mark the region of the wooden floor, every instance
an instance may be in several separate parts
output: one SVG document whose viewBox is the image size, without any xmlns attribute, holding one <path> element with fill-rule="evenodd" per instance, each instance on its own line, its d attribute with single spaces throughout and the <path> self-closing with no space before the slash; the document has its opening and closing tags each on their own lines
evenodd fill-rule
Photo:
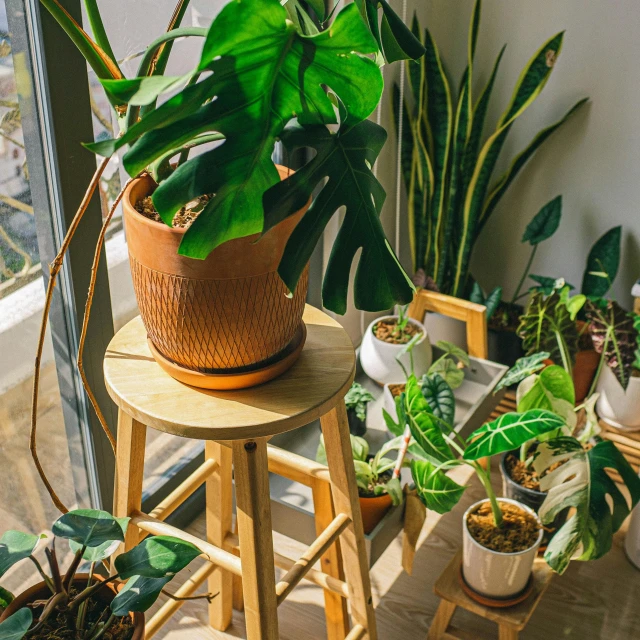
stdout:
<svg viewBox="0 0 640 640">
<path fill-rule="evenodd" d="M 549 589 L 525 631 L 521 633 L 521 640 L 625 640 L 640 639 L 640 574 L 627 560 L 622 547 L 624 530 L 616 536 L 613 550 L 603 559 L 588 563 L 574 561 L 564 576 L 555 576 Z M 482 489 L 472 476 L 469 489 L 455 510 L 444 516 L 430 512 L 420 540 L 412 577 L 400 569 L 401 537 L 391 545 L 372 570 L 372 582 L 380 640 L 424 640 L 438 602 L 433 593 L 434 582 L 461 544 L 460 520 L 465 509 L 474 501 L 482 497 Z M 320 640 L 325 638 L 322 594 L 319 588 L 303 582 L 279 609 L 280 637 L 286 640 Z M 242 614 L 235 612 L 232 627 L 225 633 L 213 631 L 207 625 L 206 602 L 199 600 L 185 604 L 181 611 L 154 637 L 172 640 L 222 640 L 245 637 Z M 454 617 L 455 625 L 469 631 L 469 638 L 497 638 L 496 625 L 459 610 Z M 276 549 L 294 558 L 299 553 L 300 546 L 283 537 L 275 536 Z M 192 524 L 191 531 L 204 538 L 204 520 L 200 517 Z M 468 476 L 465 468 L 457 479 L 464 483 Z M 493 479 L 497 489 L 500 479 L 494 474 Z"/>
</svg>

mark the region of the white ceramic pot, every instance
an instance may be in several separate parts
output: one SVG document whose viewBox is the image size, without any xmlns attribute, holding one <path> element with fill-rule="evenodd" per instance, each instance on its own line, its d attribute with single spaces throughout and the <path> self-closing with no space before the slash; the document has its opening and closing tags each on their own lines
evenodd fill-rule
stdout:
<svg viewBox="0 0 640 640">
<path fill-rule="evenodd" d="M 360 349 L 360 362 L 365 373 L 372 379 L 382 385 L 389 383 L 400 383 L 405 381 L 404 372 L 396 359 L 405 345 L 398 345 L 385 342 L 375 337 L 373 329 L 376 323 L 382 320 L 396 319 L 398 316 L 385 316 L 375 320 L 369 325 L 363 337 Z M 432 350 L 427 331 L 422 323 L 409 318 L 410 323 L 417 326 L 422 332 L 422 337 L 413 347 L 413 362 L 415 375 L 419 377 L 426 373 L 432 362 Z M 409 373 L 411 367 L 409 354 L 404 354 L 399 360 Z"/>
<path fill-rule="evenodd" d="M 534 560 L 543 537 L 542 525 L 536 513 L 528 507 L 514 500 L 499 497 L 499 502 L 516 505 L 531 514 L 540 523 L 540 531 L 536 543 L 528 549 L 517 553 L 501 553 L 487 548 L 479 544 L 470 534 L 467 527 L 467 517 L 489 500 L 485 499 L 474 504 L 466 511 L 463 517 L 463 575 L 466 582 L 471 589 L 484 596 L 496 599 L 508 599 L 515 596 L 524 590 L 531 574 Z"/>
<path fill-rule="evenodd" d="M 394 397 L 389 387 L 389 384 L 385 384 L 383 388 L 383 407 L 396 422 L 398 419 L 397 411 Z"/>
<path fill-rule="evenodd" d="M 636 506 L 633 510 L 630 517 L 628 529 L 625 540 L 625 551 L 629 560 L 636 568 L 640 569 L 640 507 Z"/>
<path fill-rule="evenodd" d="M 436 344 L 440 339 L 454 344 L 462 349 L 466 352 L 467 350 L 466 323 L 462 321 L 437 313 L 430 312 L 426 314 L 423 322 L 430 337 L 431 344 Z"/>
<path fill-rule="evenodd" d="M 597 414 L 608 424 L 619 429 L 630 431 L 640 431 L 640 377 L 631 377 L 626 393 L 609 367 L 604 365 L 601 371 L 597 389 L 600 394 L 596 404 Z"/>
</svg>

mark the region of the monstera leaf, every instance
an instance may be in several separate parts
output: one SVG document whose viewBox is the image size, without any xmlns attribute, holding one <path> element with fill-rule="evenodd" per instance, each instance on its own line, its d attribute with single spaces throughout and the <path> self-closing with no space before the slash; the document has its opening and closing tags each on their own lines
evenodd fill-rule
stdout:
<svg viewBox="0 0 640 640">
<path fill-rule="evenodd" d="M 614 301 L 607 301 L 606 306 L 601 307 L 589 300 L 586 307 L 592 341 L 597 352 L 601 354 L 625 391 L 628 385 L 635 360 L 635 352 L 637 347 L 638 331 L 634 324 L 634 319 Z"/>
<path fill-rule="evenodd" d="M 346 211 L 327 266 L 323 288 L 323 305 L 336 313 L 345 314 L 351 265 L 358 250 L 362 248 L 354 282 L 355 305 L 360 309 L 378 311 L 393 305 L 394 300 L 403 303 L 411 302 L 414 288 L 398 261 L 384 234 L 379 218 L 385 194 L 371 169 L 386 139 L 386 131 L 369 120 L 353 126 L 343 125 L 337 133 L 332 133 L 324 126 L 302 127 L 298 125 L 287 128 L 281 138 L 289 151 L 308 146 L 316 150 L 315 157 L 293 175 L 273 187 L 264 195 L 265 231 L 302 207 L 318 186 L 325 184 L 309 210 L 295 228 L 286 246 L 278 273 L 292 292 L 327 224 L 339 207 L 346 206 Z"/>
<path fill-rule="evenodd" d="M 425 375 L 421 380 L 421 390 L 434 415 L 442 420 L 449 425 L 453 425 L 455 410 L 455 399 L 453 391 L 449 385 L 438 373 L 431 375 Z"/>
<path fill-rule="evenodd" d="M 496 387 L 494 394 L 502 389 L 519 383 L 526 378 L 542 369 L 546 366 L 545 362 L 551 355 L 547 352 L 539 352 L 530 356 L 526 356 L 517 360 L 514 365 L 505 375 Z"/>
<path fill-rule="evenodd" d="M 538 512 L 544 524 L 552 522 L 558 514 L 568 508 L 575 510 L 551 540 L 545 554 L 545 560 L 557 573 L 564 573 L 571 559 L 587 560 L 600 558 L 610 550 L 613 536 L 640 498 L 640 480 L 625 458 L 611 441 L 601 441 L 587 452 L 576 438 L 556 438 L 539 445 L 533 465 L 540 478 L 540 489 L 549 494 Z M 628 490 L 631 498 L 629 503 L 609 476 L 606 469 L 614 470 L 620 475 Z M 553 465 L 557 465 L 554 470 L 544 475 Z"/>
<path fill-rule="evenodd" d="M 459 501 L 466 487 L 458 484 L 448 476 L 443 470 L 436 467 L 428 461 L 412 460 L 411 465 L 412 476 L 415 483 L 418 495 L 427 508 L 441 514 L 449 512 Z"/>
</svg>

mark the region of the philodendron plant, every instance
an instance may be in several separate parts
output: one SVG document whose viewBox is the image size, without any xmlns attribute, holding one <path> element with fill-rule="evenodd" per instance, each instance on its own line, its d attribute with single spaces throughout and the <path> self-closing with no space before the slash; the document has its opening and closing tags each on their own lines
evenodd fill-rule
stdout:
<svg viewBox="0 0 640 640">
<path fill-rule="evenodd" d="M 14 565 L 24 560 L 34 563 L 49 593 L 47 597 L 37 602 L 30 602 L 0 623 L 0 640 L 17 640 L 30 637 L 39 631 L 59 627 L 61 620 L 66 620 L 71 626 L 59 629 L 50 638 L 72 637 L 78 640 L 99 640 L 109 631 L 109 638 L 131 637 L 117 634 L 117 628 L 127 629 L 122 623 L 132 612 L 144 612 L 152 606 L 167 583 L 202 552 L 191 543 L 170 536 L 150 536 L 129 551 L 116 557 L 114 570 L 105 578 L 93 578 L 96 567 L 108 558 L 124 540 L 129 518 L 115 518 L 106 512 L 95 510 L 74 510 L 63 515 L 53 524 L 52 531 L 54 537 L 44 550 L 50 571 L 48 575 L 34 553 L 46 537 L 12 530 L 6 531 L 0 540 L 0 578 Z M 66 570 L 61 567 L 56 552 L 56 541 L 67 540 L 73 556 Z M 96 598 L 108 585 L 124 581 L 124 586 L 110 602 Z M 89 563 L 89 580 L 81 579 L 76 575 L 81 563 Z M 4 598 L 9 601 L 14 598 L 4 589 Z"/>
<path fill-rule="evenodd" d="M 179 0 L 168 30 L 145 49 L 136 77 L 124 78 L 105 32 L 96 0 L 84 0 L 95 40 L 90 38 L 56 0 L 41 0 L 70 36 L 95 71 L 120 119 L 120 136 L 87 145 L 96 154 L 107 157 L 127 147 L 122 164 L 132 177 L 148 171 L 159 184 L 152 201 L 163 221 L 170 226 L 177 211 L 202 195 L 212 196 L 185 234 L 178 253 L 202 260 L 216 247 L 231 239 L 264 233 L 307 203 L 313 192 L 320 191 L 288 242 L 278 272 L 292 292 L 328 222 L 341 206 L 347 209 L 327 267 L 323 291 L 324 306 L 341 314 L 346 308 L 350 268 L 357 252 L 361 251 L 353 288 L 356 307 L 374 312 L 411 300 L 414 289 L 385 237 L 379 217 L 386 194 L 371 169 L 386 140 L 386 130 L 367 119 L 379 103 L 383 88 L 381 65 L 386 61 L 420 58 L 425 48 L 384 0 L 359 0 L 336 13 L 332 1 L 230 0 L 207 28 L 179 27 L 190 0 Z M 192 70 L 180 77 L 164 75 L 172 45 L 177 38 L 201 38 L 203 49 Z M 278 139 L 289 149 L 304 147 L 316 152 L 305 166 L 282 183 L 272 157 Z M 192 148 L 216 142 L 203 153 L 189 157 Z"/>
<path fill-rule="evenodd" d="M 485 87 L 475 101 L 472 94 L 474 64 L 481 10 L 481 0 L 477 0 L 472 16 L 468 42 L 468 62 L 460 83 L 458 97 L 454 96 L 435 42 L 428 29 L 423 33 L 418 20 L 414 18 L 412 30 L 422 40 L 427 52 L 418 64 L 408 64 L 408 75 L 413 101 L 402 105 L 403 139 L 402 168 L 408 199 L 409 231 L 415 272 L 421 269 L 433 278 L 440 291 L 460 297 L 468 297 L 473 283 L 469 273 L 470 259 L 475 242 L 503 196 L 522 168 L 541 145 L 585 103 L 586 99 L 580 100 L 557 122 L 540 131 L 525 149 L 515 157 L 506 172 L 490 185 L 492 174 L 512 126 L 541 93 L 554 67 L 562 47 L 563 32 L 556 34 L 542 45 L 523 69 L 508 105 L 487 139 L 482 138 L 489 102 L 504 49 L 500 53 Z M 400 91 L 398 85 L 394 87 L 396 116 L 400 110 Z"/>
</svg>

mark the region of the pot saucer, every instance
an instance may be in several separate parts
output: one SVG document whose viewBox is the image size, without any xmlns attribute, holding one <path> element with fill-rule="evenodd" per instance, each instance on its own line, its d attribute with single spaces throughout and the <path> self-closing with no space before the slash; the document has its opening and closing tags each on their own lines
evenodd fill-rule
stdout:
<svg viewBox="0 0 640 640">
<path fill-rule="evenodd" d="M 173 362 L 162 355 L 147 337 L 147 342 L 153 358 L 168 375 L 185 384 L 200 388 L 219 391 L 245 389 L 265 383 L 279 376 L 289 369 L 297 360 L 303 349 L 306 340 L 307 332 L 306 325 L 302 321 L 292 340 L 284 349 L 272 357 L 253 366 L 224 371 L 220 370 L 215 372 L 203 372 L 187 369 Z"/>
<path fill-rule="evenodd" d="M 519 604 L 528 598 L 532 592 L 534 587 L 533 572 L 531 575 L 524 589 L 519 593 L 508 598 L 493 598 L 481 594 L 473 590 L 465 581 L 462 569 L 462 562 L 459 569 L 459 580 L 462 588 L 466 595 L 479 604 L 492 608 L 507 608 Z"/>
</svg>

